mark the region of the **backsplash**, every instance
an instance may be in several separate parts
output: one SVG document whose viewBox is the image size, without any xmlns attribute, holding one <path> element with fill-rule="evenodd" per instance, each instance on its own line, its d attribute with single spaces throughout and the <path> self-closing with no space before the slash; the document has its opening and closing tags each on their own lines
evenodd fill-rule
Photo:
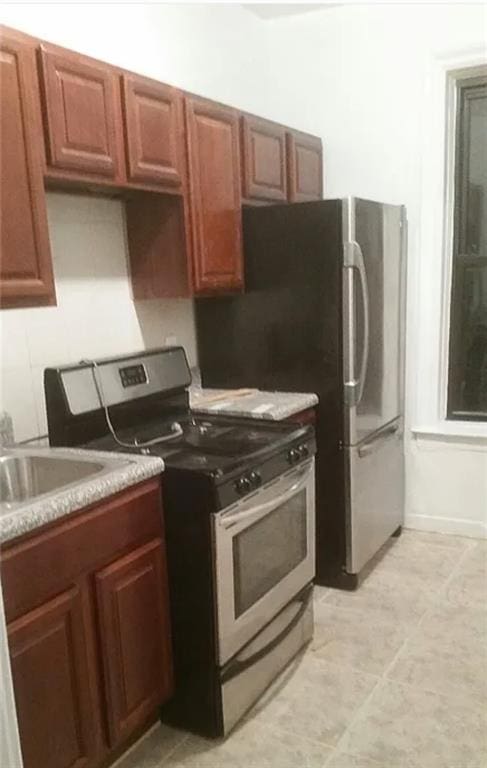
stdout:
<svg viewBox="0 0 487 768">
<path fill-rule="evenodd" d="M 176 342 L 185 346 L 191 366 L 197 364 L 193 304 L 189 298 L 133 302 L 128 274 L 124 207 L 122 202 L 100 197 L 49 192 L 47 198 L 50 235 L 57 295 L 57 307 L 4 310 L 0 312 L 1 363 L 0 386 L 0 409 L 9 412 L 13 420 L 15 439 L 19 441 L 45 434 L 47 430 L 43 386 L 43 371 L 46 366 L 76 362 L 83 358 L 94 358 L 137 351 Z"/>
</svg>

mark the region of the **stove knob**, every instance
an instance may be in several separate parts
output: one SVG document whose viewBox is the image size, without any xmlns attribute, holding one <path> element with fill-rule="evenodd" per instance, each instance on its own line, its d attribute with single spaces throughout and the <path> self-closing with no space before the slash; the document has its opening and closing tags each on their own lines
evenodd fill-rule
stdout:
<svg viewBox="0 0 487 768">
<path fill-rule="evenodd" d="M 298 447 L 298 450 L 301 458 L 305 458 L 308 457 L 309 453 L 309 449 L 308 449 L 307 445 L 303 444 Z"/>
<path fill-rule="evenodd" d="M 256 471 L 252 471 L 249 476 L 249 478 L 251 485 L 255 488 L 259 487 L 262 483 L 262 479 L 260 473 Z"/>
<path fill-rule="evenodd" d="M 244 495 L 251 490 L 251 483 L 248 477 L 243 476 L 235 483 L 235 487 L 239 495 Z"/>
<path fill-rule="evenodd" d="M 292 448 L 288 453 L 287 459 L 290 464 L 293 464 L 300 460 L 300 455 L 298 451 L 299 450 Z"/>
</svg>

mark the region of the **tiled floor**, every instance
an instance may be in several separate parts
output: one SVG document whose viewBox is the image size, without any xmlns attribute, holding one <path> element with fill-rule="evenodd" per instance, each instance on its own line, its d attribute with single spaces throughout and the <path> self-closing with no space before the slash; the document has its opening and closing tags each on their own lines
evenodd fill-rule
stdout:
<svg viewBox="0 0 487 768">
<path fill-rule="evenodd" d="M 163 726 L 156 729 L 119 763 L 119 768 L 487 768 L 487 542 L 406 530 L 400 539 L 391 541 L 362 587 L 354 593 L 315 588 L 315 636 L 309 648 L 292 663 L 240 725 L 225 741 L 210 741 Z"/>
</svg>

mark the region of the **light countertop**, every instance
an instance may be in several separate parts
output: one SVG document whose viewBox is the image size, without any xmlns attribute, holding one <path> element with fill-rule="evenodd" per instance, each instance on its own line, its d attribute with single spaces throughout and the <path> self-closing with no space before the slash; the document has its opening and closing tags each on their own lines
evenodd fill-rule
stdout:
<svg viewBox="0 0 487 768">
<path fill-rule="evenodd" d="M 0 545 L 26 533 L 77 511 L 127 488 L 159 474 L 164 470 L 164 462 L 158 457 L 95 451 L 81 449 L 51 448 L 34 448 L 30 449 L 12 448 L 7 454 L 17 457 L 33 455 L 56 458 L 78 458 L 82 460 L 99 462 L 104 465 L 102 470 L 85 478 L 61 487 L 56 490 L 14 505 L 10 508 L 0 502 Z"/>
<path fill-rule="evenodd" d="M 238 390 L 203 389 L 196 387 L 190 387 L 190 405 L 192 410 L 199 413 L 216 414 L 268 420 L 282 420 L 314 406 L 319 402 L 316 394 L 310 393 L 267 392 L 254 389 Z"/>
</svg>

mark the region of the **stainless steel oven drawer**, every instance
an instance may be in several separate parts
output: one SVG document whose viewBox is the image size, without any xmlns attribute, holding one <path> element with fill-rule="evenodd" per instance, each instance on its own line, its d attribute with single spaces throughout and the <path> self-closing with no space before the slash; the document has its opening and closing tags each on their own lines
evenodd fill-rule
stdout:
<svg viewBox="0 0 487 768">
<path fill-rule="evenodd" d="M 293 600 L 249 643 L 222 670 L 222 702 L 224 735 L 228 733 L 302 647 L 311 640 L 313 633 L 313 592 L 311 586 Z"/>
</svg>

